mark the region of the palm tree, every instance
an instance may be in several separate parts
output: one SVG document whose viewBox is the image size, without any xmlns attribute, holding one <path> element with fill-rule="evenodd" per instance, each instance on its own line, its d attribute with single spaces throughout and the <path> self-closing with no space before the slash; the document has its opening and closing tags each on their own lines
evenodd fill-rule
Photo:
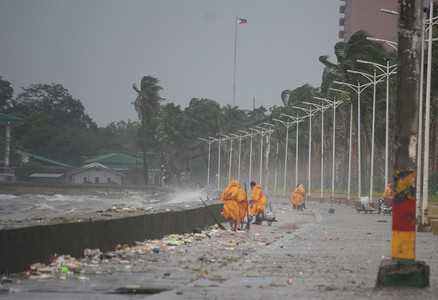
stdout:
<svg viewBox="0 0 438 300">
<path fill-rule="evenodd" d="M 147 153 L 147 133 L 150 126 L 152 120 L 160 110 L 160 102 L 164 99 L 159 96 L 159 91 L 163 89 L 158 85 L 159 79 L 149 76 L 144 76 L 141 81 L 140 91 L 135 83 L 134 83 L 132 87 L 138 94 L 134 102 L 132 102 L 139 117 L 141 121 L 143 132 L 143 163 L 144 183 L 148 183 L 148 176 Z"/>
<path fill-rule="evenodd" d="M 355 70 L 367 73 L 372 74 L 374 66 L 357 62 L 358 59 L 375 62 L 381 64 L 386 64 L 386 59 L 389 59 L 393 65 L 396 61 L 396 52 L 391 53 L 387 52 L 381 43 L 367 40 L 368 33 L 364 31 L 359 31 L 354 34 L 347 43 L 343 42 L 339 42 L 335 45 L 334 49 L 336 56 L 337 62 L 333 63 L 328 60 L 328 56 L 322 56 L 318 59 L 325 66 L 322 78 L 321 92 L 324 96 L 328 95 L 331 86 L 333 81 L 337 81 L 353 83 L 360 82 L 364 84 L 368 82 L 363 76 L 349 73 L 347 70 Z M 371 151 L 371 130 L 369 129 L 371 122 L 372 110 L 371 106 L 372 102 L 372 87 L 362 92 L 361 111 L 361 125 L 363 129 L 359 138 L 364 139 L 365 143 L 362 145 L 366 152 Z M 375 140 L 376 152 L 382 151 L 385 141 L 385 102 L 378 99 L 384 99 L 386 90 L 385 85 L 378 85 L 376 90 L 377 94 L 376 113 L 376 135 Z M 349 118 L 348 106 L 342 105 L 338 111 L 341 118 Z M 370 171 L 367 169 L 368 163 L 367 158 L 371 157 L 370 153 L 361 156 L 363 168 L 362 173 Z M 347 158 L 346 147 L 342 147 L 342 143 L 347 143 L 347 138 L 339 139 L 340 145 L 339 149 L 343 149 L 342 159 L 344 162 Z M 348 126 L 341 123 L 337 126 L 343 126 L 343 136 L 348 137 Z M 348 89 L 346 91 L 350 93 L 353 100 L 357 95 Z M 357 101 L 353 101 L 354 108 L 357 109 Z M 347 170 L 344 168 L 341 172 L 346 175 Z M 366 180 L 367 176 L 361 176 L 362 180 Z M 394 94 L 395 90 L 393 87 L 390 92 Z M 394 76 L 391 80 L 395 80 Z"/>
</svg>

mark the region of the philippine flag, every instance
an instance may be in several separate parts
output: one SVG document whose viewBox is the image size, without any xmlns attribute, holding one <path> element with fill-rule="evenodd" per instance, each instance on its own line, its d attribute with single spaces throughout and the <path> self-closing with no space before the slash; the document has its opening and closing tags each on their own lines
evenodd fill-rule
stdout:
<svg viewBox="0 0 438 300">
<path fill-rule="evenodd" d="M 247 23 L 247 19 L 238 19 L 237 22 L 237 24 L 243 24 Z"/>
</svg>

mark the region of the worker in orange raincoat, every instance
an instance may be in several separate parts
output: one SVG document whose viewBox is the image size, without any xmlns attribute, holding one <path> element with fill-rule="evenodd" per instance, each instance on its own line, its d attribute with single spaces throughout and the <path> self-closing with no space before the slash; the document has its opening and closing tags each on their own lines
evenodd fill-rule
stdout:
<svg viewBox="0 0 438 300">
<path fill-rule="evenodd" d="M 241 202 L 245 200 L 246 196 L 244 191 L 240 187 L 240 183 L 236 180 L 231 180 L 229 187 L 225 189 L 222 195 L 220 200 L 225 202 L 223 208 L 223 212 L 221 213 L 224 217 L 224 218 L 228 220 L 230 224 L 230 229 L 236 231 L 240 224 L 241 220 Z"/>
<path fill-rule="evenodd" d="M 382 196 L 383 199 L 393 200 L 394 196 L 394 185 L 393 183 L 389 183 L 388 186 Z"/>
<path fill-rule="evenodd" d="M 298 212 L 299 210 L 303 211 L 303 207 L 304 197 L 306 194 L 306 192 L 303 185 L 298 183 L 292 195 L 289 200 L 292 205 L 293 203 L 296 207 Z"/>
<path fill-rule="evenodd" d="M 394 189 L 394 183 L 389 183 L 385 191 L 382 196 L 379 200 L 379 206 L 378 213 L 381 213 L 384 202 L 385 203 L 390 206 L 392 205 L 392 202 L 395 194 Z"/>
<path fill-rule="evenodd" d="M 252 190 L 250 198 L 250 200 L 252 204 L 252 208 L 250 214 L 252 216 L 256 215 L 256 219 L 253 224 L 258 224 L 258 225 L 262 224 L 264 210 L 266 206 L 266 196 L 264 196 L 260 185 L 257 185 L 253 180 L 250 184 Z"/>
</svg>

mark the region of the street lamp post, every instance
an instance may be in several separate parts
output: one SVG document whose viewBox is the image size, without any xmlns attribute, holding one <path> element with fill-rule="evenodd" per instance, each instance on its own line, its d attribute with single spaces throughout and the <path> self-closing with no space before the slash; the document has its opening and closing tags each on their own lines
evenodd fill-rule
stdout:
<svg viewBox="0 0 438 300">
<path fill-rule="evenodd" d="M 363 84 L 359 82 L 355 85 L 348 83 L 336 81 L 333 81 L 333 83 L 341 85 L 345 85 L 353 90 L 357 93 L 358 101 L 358 129 L 357 127 L 358 133 L 358 196 L 360 200 L 361 194 L 361 147 L 360 124 L 361 114 L 360 105 L 361 107 L 360 96 L 361 94 L 367 87 L 371 85 L 371 83 Z"/>
<path fill-rule="evenodd" d="M 312 130 L 312 116 L 315 115 L 318 110 L 312 110 L 311 105 L 309 109 L 297 106 L 292 106 L 292 108 L 299 109 L 305 112 L 309 118 L 309 135 L 308 154 L 308 195 L 310 198 L 311 194 L 311 160 L 312 154 L 311 150 Z"/>
<path fill-rule="evenodd" d="M 221 177 L 220 168 L 221 161 L 220 158 L 220 147 L 222 142 L 226 140 L 226 138 L 218 138 L 208 137 L 211 139 L 217 142 L 218 144 L 218 166 L 217 183 L 217 187 L 220 191 L 220 175 Z"/>
<path fill-rule="evenodd" d="M 278 142 L 277 140 L 276 147 L 276 154 L 275 167 L 274 184 L 274 195 L 276 194 L 277 190 L 277 175 L 278 159 Z"/>
<path fill-rule="evenodd" d="M 249 178 L 248 182 L 251 182 L 252 172 L 252 142 L 253 138 L 256 134 L 257 133 L 249 132 L 251 133 L 244 131 L 240 130 L 238 131 L 247 134 L 245 135 L 250 137 L 250 149 L 249 170 Z"/>
<path fill-rule="evenodd" d="M 211 184 L 210 183 L 210 161 L 211 149 L 211 145 L 214 141 L 209 138 L 208 140 L 203 138 L 199 138 L 199 139 L 208 143 L 208 159 L 207 176 L 207 185 Z"/>
<path fill-rule="evenodd" d="M 335 196 L 334 192 L 335 188 L 334 186 L 335 172 L 335 161 L 336 133 L 336 107 L 343 103 L 343 101 L 330 100 L 325 98 L 317 97 L 313 98 L 318 99 L 323 101 L 329 104 L 329 106 L 333 107 L 333 135 L 332 140 L 333 138 L 332 147 L 332 200 L 333 200 Z"/>
<path fill-rule="evenodd" d="M 388 40 L 372 37 L 367 37 L 367 40 L 375 41 L 379 42 L 383 42 L 385 43 L 396 50 L 398 50 L 398 44 L 395 42 Z"/>
<path fill-rule="evenodd" d="M 235 134 L 231 133 L 229 133 L 231 143 L 230 154 L 230 158 L 229 175 L 229 182 L 231 181 L 232 161 L 232 157 L 233 141 L 239 138 L 239 136 Z M 240 159 L 240 152 L 239 154 L 239 161 Z"/>
<path fill-rule="evenodd" d="M 373 86 L 373 98 L 372 121 L 372 131 L 371 144 L 370 175 L 370 203 L 372 202 L 373 194 L 374 167 L 374 158 L 375 124 L 375 118 L 376 96 L 376 87 L 378 83 L 382 82 L 382 78 L 386 75 L 382 74 L 378 76 L 376 74 L 376 70 L 375 68 L 372 75 L 366 73 L 353 70 L 347 70 L 347 72 L 361 75 L 367 79 Z M 387 122 L 388 124 L 388 120 L 386 120 Z"/>
<path fill-rule="evenodd" d="M 236 137 L 239 141 L 239 149 L 238 166 L 238 180 L 240 183 L 240 177 L 241 161 L 241 141 L 248 135 L 243 135 L 239 133 L 238 135 L 235 135 Z"/>
<path fill-rule="evenodd" d="M 297 126 L 296 131 L 296 150 L 295 157 L 296 155 L 295 170 L 295 186 L 297 186 L 298 182 L 298 154 L 299 146 L 298 148 L 299 134 L 299 123 L 303 121 L 308 116 L 299 117 L 298 113 L 296 117 L 284 114 L 280 114 L 287 117 L 291 119 L 295 122 Z"/>
<path fill-rule="evenodd" d="M 385 137 L 385 187 L 389 186 L 388 185 L 388 175 L 389 153 L 389 145 L 388 147 L 389 139 L 389 77 L 396 72 L 397 64 L 390 66 L 387 58 L 386 62 L 386 66 L 376 63 L 363 60 L 357 60 L 357 62 L 372 65 L 376 68 L 380 70 L 386 79 L 386 117 L 385 128 L 386 132 Z M 371 81 L 371 79 L 367 79 Z M 375 84 L 374 87 L 375 89 Z"/>
<path fill-rule="evenodd" d="M 231 136 L 219 133 L 221 134 L 218 134 L 224 137 L 223 141 L 224 140 L 225 141 L 226 140 L 230 140 L 230 156 L 228 164 L 229 162 L 229 171 L 228 182 L 232 181 L 231 180 L 231 158 L 232 150 L 233 138 L 232 140 Z"/>
<path fill-rule="evenodd" d="M 259 179 L 259 184 L 262 185 L 263 161 L 263 139 L 267 132 L 265 128 L 259 126 L 255 126 L 259 129 L 251 128 L 249 129 L 252 130 L 256 132 L 260 135 L 261 148 L 260 149 L 260 171 L 259 175 L 260 181 Z"/>
<path fill-rule="evenodd" d="M 329 106 L 330 105 L 323 106 L 325 105 L 320 105 L 313 103 L 308 102 L 304 102 L 302 103 L 307 104 L 316 107 L 317 111 L 321 111 L 321 169 L 321 187 L 320 198 L 323 199 L 324 195 L 324 181 L 323 177 L 324 173 L 324 151 L 323 147 L 324 143 L 324 134 L 323 136 L 324 130 L 324 112 Z"/>
<path fill-rule="evenodd" d="M 268 145 L 266 151 L 266 172 L 267 170 L 266 179 L 266 190 L 268 193 L 269 187 L 269 179 L 270 175 L 269 162 L 270 148 L 271 134 L 274 132 L 273 127 L 276 127 L 272 124 L 264 122 L 263 124 L 269 126 L 267 130 L 268 130 Z"/>
<path fill-rule="evenodd" d="M 285 121 L 277 119 L 274 118 L 273 121 L 279 122 L 285 126 L 286 128 L 286 135 L 285 150 L 284 169 L 284 180 L 283 191 L 283 195 L 285 195 L 286 185 L 287 167 L 287 161 L 288 143 L 288 135 L 289 127 L 295 123 L 290 121 Z"/>
<path fill-rule="evenodd" d="M 347 199 L 350 200 L 351 184 L 351 169 L 352 139 L 353 109 L 353 107 L 351 99 L 348 92 L 338 89 L 333 88 L 329 88 L 329 90 L 330 90 L 341 93 L 348 97 L 348 101 L 350 102 L 350 112 L 349 133 L 349 152 L 348 157 L 349 155 L 348 162 L 348 175 L 347 194 Z"/>
</svg>

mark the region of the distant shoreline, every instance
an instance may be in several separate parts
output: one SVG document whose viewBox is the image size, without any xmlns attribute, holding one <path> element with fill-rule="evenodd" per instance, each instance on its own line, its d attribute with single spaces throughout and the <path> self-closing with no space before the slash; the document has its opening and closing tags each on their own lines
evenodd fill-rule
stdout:
<svg viewBox="0 0 438 300">
<path fill-rule="evenodd" d="M 52 183 L 18 182 L 20 181 L 8 182 L 4 181 L 0 183 L 0 193 L 7 194 L 37 194 L 50 195 L 57 194 L 80 195 L 97 195 L 102 196 L 123 195 L 123 190 L 127 189 L 131 192 L 153 193 L 158 192 L 171 192 L 175 191 L 175 188 L 156 186 L 148 185 L 150 186 L 126 185 L 102 184 L 74 184 Z"/>
</svg>

